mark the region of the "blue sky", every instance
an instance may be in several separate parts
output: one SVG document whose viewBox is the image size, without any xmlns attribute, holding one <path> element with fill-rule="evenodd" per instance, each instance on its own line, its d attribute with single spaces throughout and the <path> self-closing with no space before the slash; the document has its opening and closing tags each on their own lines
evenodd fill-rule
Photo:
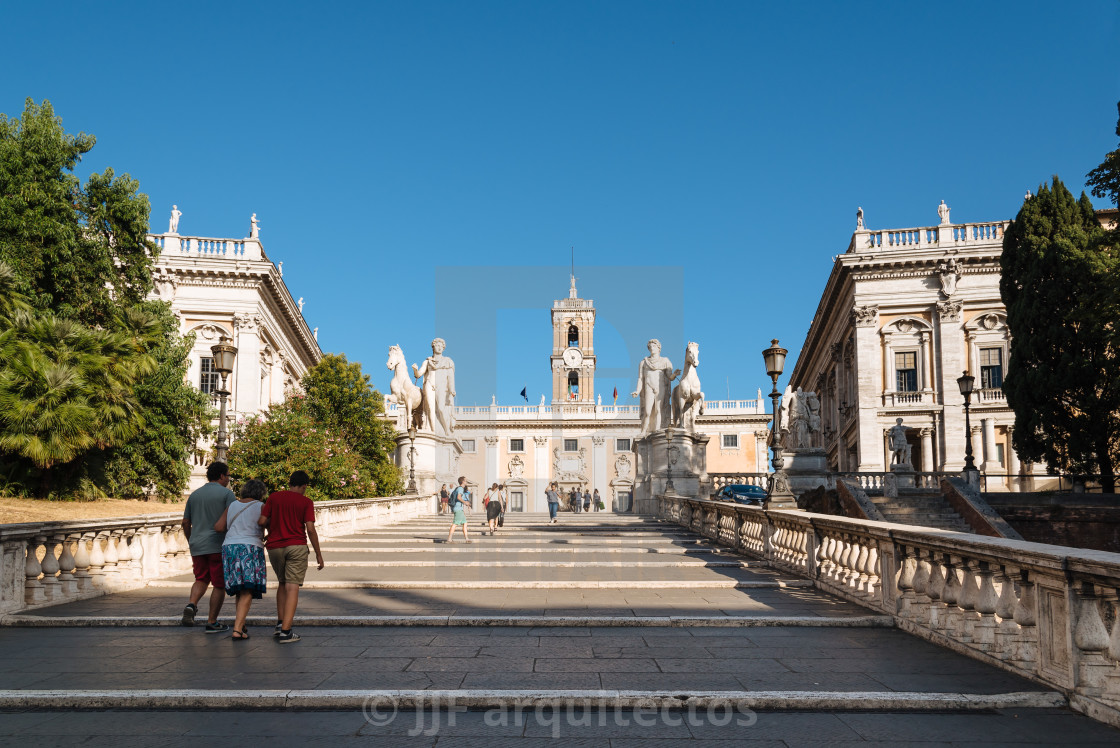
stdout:
<svg viewBox="0 0 1120 748">
<path fill-rule="evenodd" d="M 535 403 L 549 389 L 550 300 L 567 295 L 569 248 L 574 246 L 581 293 L 599 303 L 599 391 L 626 403 L 647 338 L 658 337 L 677 366 L 687 339 L 701 343 L 701 376 L 708 399 L 752 396 L 766 384 L 760 353 L 777 336 L 796 356 L 836 254 L 846 250 L 859 204 L 871 229 L 933 225 L 939 200 L 948 201 L 955 222 L 1012 218 L 1025 191 L 1056 173 L 1075 189 L 1115 144 L 1116 103 L 1120 96 L 1120 4 L 1109 0 L 1083 2 L 889 3 L 630 2 L 108 3 L 7 4 L 0 56 L 0 112 L 19 114 L 25 97 L 51 100 L 68 130 L 95 133 L 99 144 L 81 165 L 82 174 L 109 166 L 137 177 L 153 205 L 153 228 L 163 232 L 173 202 L 182 210 L 181 234 L 243 237 L 256 211 L 266 252 L 284 265 L 285 278 L 324 347 L 361 361 L 379 387 L 387 389 L 386 349 L 397 342 L 417 362 L 433 336 L 444 336 L 457 366 L 459 403 L 513 402 L 524 385 Z"/>
</svg>

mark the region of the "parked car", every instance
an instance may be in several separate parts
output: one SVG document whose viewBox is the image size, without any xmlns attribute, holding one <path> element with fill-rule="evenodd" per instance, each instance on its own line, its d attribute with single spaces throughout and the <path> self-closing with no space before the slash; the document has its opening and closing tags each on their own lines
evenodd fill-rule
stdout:
<svg viewBox="0 0 1120 748">
<path fill-rule="evenodd" d="M 718 501 L 732 501 L 740 504 L 761 506 L 766 496 L 766 491 L 761 486 L 741 484 L 730 484 L 722 487 L 712 498 Z"/>
</svg>

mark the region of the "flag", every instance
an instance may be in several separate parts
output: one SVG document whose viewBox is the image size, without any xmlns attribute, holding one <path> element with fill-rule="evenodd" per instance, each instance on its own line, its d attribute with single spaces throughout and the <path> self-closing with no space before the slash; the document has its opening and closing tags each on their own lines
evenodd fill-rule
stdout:
<svg viewBox="0 0 1120 748">
<path fill-rule="evenodd" d="M 528 386 L 524 387 L 520 393 L 520 396 L 524 398 L 526 402 L 528 402 L 527 393 L 527 387 Z"/>
<path fill-rule="evenodd" d="M 617 387 L 618 386 L 615 386 L 613 392 L 613 396 L 614 404 L 617 405 L 618 394 Z"/>
</svg>

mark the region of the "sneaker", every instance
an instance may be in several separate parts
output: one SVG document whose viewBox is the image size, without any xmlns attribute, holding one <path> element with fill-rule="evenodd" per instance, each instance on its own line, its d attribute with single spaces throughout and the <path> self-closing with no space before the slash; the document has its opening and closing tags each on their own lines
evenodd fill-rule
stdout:
<svg viewBox="0 0 1120 748">
<path fill-rule="evenodd" d="M 290 630 L 286 632 L 282 631 L 277 635 L 277 641 L 280 643 L 291 643 L 298 642 L 301 637 Z"/>
<path fill-rule="evenodd" d="M 275 626 L 273 637 L 279 637 L 282 631 L 282 627 L 283 625 L 282 621 L 278 621 Z"/>
<path fill-rule="evenodd" d="M 229 626 L 220 622 L 214 623 L 207 623 L 205 627 L 205 633 L 208 634 L 224 633 L 230 630 Z"/>
<path fill-rule="evenodd" d="M 189 627 L 194 625 L 194 618 L 197 612 L 197 605 L 188 603 L 184 608 L 181 621 L 182 625 Z"/>
</svg>

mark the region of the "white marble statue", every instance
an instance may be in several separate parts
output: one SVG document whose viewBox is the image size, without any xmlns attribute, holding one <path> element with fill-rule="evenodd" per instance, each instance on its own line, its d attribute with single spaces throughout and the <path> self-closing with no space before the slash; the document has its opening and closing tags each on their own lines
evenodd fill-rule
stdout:
<svg viewBox="0 0 1120 748">
<path fill-rule="evenodd" d="M 278 270 L 280 277 L 283 277 L 283 266 L 284 262 L 280 261 L 278 264 Z"/>
<path fill-rule="evenodd" d="M 320 328 L 316 327 L 313 330 L 313 337 L 317 342 L 318 329 Z"/>
<path fill-rule="evenodd" d="M 943 199 L 937 209 L 941 225 L 948 225 L 950 222 L 950 209 Z"/>
<path fill-rule="evenodd" d="M 908 441 L 906 434 L 907 430 L 902 424 L 904 419 L 896 417 L 896 425 L 892 427 L 888 430 L 888 440 L 889 446 L 892 452 L 892 464 L 903 464 L 907 465 L 911 464 L 911 446 Z"/>
<path fill-rule="evenodd" d="M 433 354 L 418 367 L 414 363 L 412 367 L 414 379 L 423 377 L 422 398 L 422 407 L 424 418 L 432 432 L 442 436 L 450 436 L 454 428 L 454 401 L 455 395 L 454 362 L 443 354 L 447 343 L 441 338 L 435 338 L 431 344 Z"/>
<path fill-rule="evenodd" d="M 384 399 L 389 403 L 396 403 L 403 411 L 405 415 L 405 428 L 415 428 L 419 429 L 423 427 L 422 394 L 420 388 L 416 386 L 408 375 L 406 359 L 399 345 L 390 346 L 386 367 L 393 372 L 390 386 L 390 394 Z"/>
<path fill-rule="evenodd" d="M 699 364 L 698 343 L 689 341 L 686 347 L 684 366 L 678 383 L 672 390 L 672 399 L 673 423 L 690 433 L 695 433 L 696 418 L 704 413 L 704 394 L 701 390 L 700 383 L 696 370 Z"/>
<path fill-rule="evenodd" d="M 168 234 L 178 234 L 178 228 L 179 222 L 182 212 L 177 209 L 177 205 L 173 205 L 170 218 L 169 230 Z"/>
<path fill-rule="evenodd" d="M 774 440 L 777 444 L 785 446 L 788 438 L 791 415 L 791 410 L 795 396 L 792 385 L 787 385 L 783 393 L 779 409 L 776 420 L 772 427 L 773 433 L 777 435 Z"/>
<path fill-rule="evenodd" d="M 864 215 L 862 207 L 857 207 L 857 211 L 856 215 L 857 219 L 857 223 L 856 230 L 859 231 L 864 230 L 865 226 L 864 221 Z"/>
<path fill-rule="evenodd" d="M 807 395 L 799 386 L 792 396 L 788 412 L 788 421 L 785 429 L 786 433 L 785 446 L 790 449 L 800 449 L 810 446 L 809 415 L 807 404 Z"/>
<path fill-rule="evenodd" d="M 950 297 L 955 293 L 961 274 L 961 266 L 959 262 L 956 258 L 951 258 L 947 261 L 942 261 L 937 268 L 937 272 L 942 292 L 946 297 Z"/>
<path fill-rule="evenodd" d="M 646 345 L 651 354 L 640 362 L 638 381 L 635 391 L 631 393 L 631 397 L 639 397 L 641 418 L 640 434 L 644 435 L 670 426 L 671 412 L 670 391 L 672 382 L 680 375 L 680 370 L 673 370 L 671 362 L 660 355 L 661 345 L 658 339 L 651 339 Z"/>
<path fill-rule="evenodd" d="M 250 220 L 251 226 L 250 234 L 249 238 L 254 239 L 258 239 L 260 226 L 255 213 L 253 213 Z"/>
<path fill-rule="evenodd" d="M 809 428 L 810 435 L 820 432 L 822 423 L 820 411 L 821 407 L 819 397 L 815 391 L 811 391 L 806 394 L 806 408 L 808 412 Z"/>
<path fill-rule="evenodd" d="M 304 297 L 300 297 L 297 302 L 297 304 L 299 308 L 300 313 L 302 314 L 303 310 L 305 304 Z"/>
<path fill-rule="evenodd" d="M 539 402 L 540 407 L 544 407 L 546 403 L 546 398 L 544 394 L 541 395 L 540 404 Z"/>
</svg>

